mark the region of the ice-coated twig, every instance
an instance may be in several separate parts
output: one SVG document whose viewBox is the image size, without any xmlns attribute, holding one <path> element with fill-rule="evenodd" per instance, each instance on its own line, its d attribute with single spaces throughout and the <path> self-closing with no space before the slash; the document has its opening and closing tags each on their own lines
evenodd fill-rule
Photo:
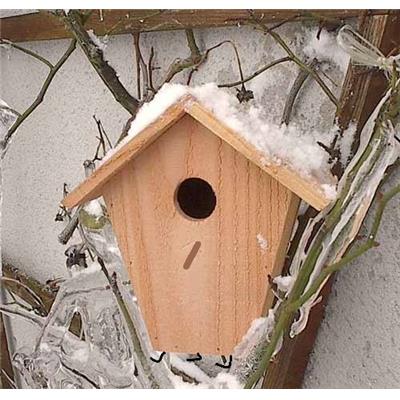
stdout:
<svg viewBox="0 0 400 400">
<path fill-rule="evenodd" d="M 46 308 L 41 299 L 30 287 L 19 281 L 15 279 L 3 276 L 0 276 L 0 282 L 3 283 L 6 288 L 9 288 L 10 284 L 14 286 L 17 286 L 19 290 L 24 290 L 26 291 L 25 300 L 27 295 L 30 297 L 31 301 L 28 301 L 30 305 L 36 309 L 38 309 L 46 316 L 47 312 Z M 14 290 L 9 289 L 11 293 L 15 292 L 17 294 L 18 292 Z M 33 302 L 34 304 L 31 303 Z"/>
<path fill-rule="evenodd" d="M 6 315 L 14 316 L 18 316 L 23 318 L 41 327 L 44 325 L 45 320 L 41 317 L 33 313 L 26 310 L 15 304 L 16 305 L 0 305 L 0 312 Z"/>
<path fill-rule="evenodd" d="M 340 29 L 337 38 L 337 43 L 351 56 L 353 64 L 369 67 L 374 67 L 391 74 L 394 68 L 400 71 L 400 55 L 385 57 L 383 53 L 378 48 L 368 41 L 351 27 L 352 26 L 346 25 Z"/>
<path fill-rule="evenodd" d="M 366 241 L 356 249 L 348 254 L 337 262 L 330 265 L 324 268 L 305 293 L 296 301 L 292 303 L 292 308 L 295 310 L 304 305 L 315 293 L 319 292 L 321 287 L 329 276 L 340 270 L 346 265 L 362 255 L 370 249 L 379 245 L 375 240 L 379 229 L 384 210 L 390 200 L 395 196 L 400 193 L 400 185 L 397 185 L 383 195 L 382 197 L 378 196 L 378 208 L 376 212 L 372 228 Z"/>
<path fill-rule="evenodd" d="M 97 383 L 92 380 L 87 376 L 81 372 L 75 369 L 68 366 L 62 361 L 60 361 L 61 366 L 67 370 L 75 374 L 86 381 L 96 389 L 100 389 L 100 387 Z"/>
</svg>

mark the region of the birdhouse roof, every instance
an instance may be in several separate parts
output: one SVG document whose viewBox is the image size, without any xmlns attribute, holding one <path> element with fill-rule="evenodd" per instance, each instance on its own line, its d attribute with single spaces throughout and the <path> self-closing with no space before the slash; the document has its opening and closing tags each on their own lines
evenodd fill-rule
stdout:
<svg viewBox="0 0 400 400">
<path fill-rule="evenodd" d="M 110 151 L 95 172 L 64 198 L 62 203 L 67 209 L 101 196 L 102 187 L 130 161 L 136 157 L 155 141 L 183 116 L 187 114 L 199 122 L 264 171 L 316 209 L 320 210 L 326 207 L 336 195 L 336 180 L 320 166 L 323 150 L 315 143 L 310 142 L 309 138 L 290 137 L 279 129 L 271 132 L 271 124 L 262 121 L 256 108 L 249 108 L 240 113 L 231 113 L 232 97 L 214 86 L 207 85 L 196 90 L 182 85 L 170 85 L 159 92 L 153 101 L 144 105 L 137 115 L 126 138 L 115 148 Z M 203 89 L 208 86 L 209 90 Z"/>
</svg>

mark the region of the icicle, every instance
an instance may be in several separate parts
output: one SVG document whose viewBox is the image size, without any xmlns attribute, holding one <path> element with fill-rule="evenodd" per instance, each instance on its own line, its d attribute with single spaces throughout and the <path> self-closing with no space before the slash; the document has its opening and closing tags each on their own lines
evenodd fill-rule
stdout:
<svg viewBox="0 0 400 400">
<path fill-rule="evenodd" d="M 4 143 L 5 138 L 9 130 L 17 119 L 19 114 L 14 110 L 4 101 L 0 97 L 0 152 L 0 156 L 3 157 L 6 150 L 6 143 Z"/>
<path fill-rule="evenodd" d="M 396 69 L 400 72 L 400 55 L 385 57 L 381 51 L 358 33 L 349 25 L 346 25 L 341 28 L 338 34 L 337 39 L 339 46 L 351 56 L 351 58 L 355 64 L 370 67 L 376 67 L 389 73 L 393 71 L 393 65 L 396 64 Z"/>
</svg>

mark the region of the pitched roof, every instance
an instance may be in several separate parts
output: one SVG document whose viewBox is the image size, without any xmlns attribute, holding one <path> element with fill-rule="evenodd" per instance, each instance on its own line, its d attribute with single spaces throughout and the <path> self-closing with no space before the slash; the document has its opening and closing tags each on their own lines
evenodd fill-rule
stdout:
<svg viewBox="0 0 400 400">
<path fill-rule="evenodd" d="M 188 114 L 198 121 L 264 171 L 316 209 L 321 210 L 331 202 L 324 190 L 324 185 L 315 178 L 309 178 L 302 176 L 291 167 L 281 163 L 271 162 L 253 145 L 223 123 L 211 112 L 190 95 L 186 95 L 169 107 L 160 116 L 122 146 L 89 177 L 63 199 L 62 204 L 68 208 L 71 208 L 100 196 L 102 187 L 130 161 L 142 152 L 172 126 L 176 122 L 186 114 Z"/>
</svg>

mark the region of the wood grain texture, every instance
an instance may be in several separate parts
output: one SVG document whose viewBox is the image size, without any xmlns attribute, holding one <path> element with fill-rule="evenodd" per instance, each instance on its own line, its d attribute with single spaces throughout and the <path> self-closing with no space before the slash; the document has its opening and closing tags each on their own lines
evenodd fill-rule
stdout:
<svg viewBox="0 0 400 400">
<path fill-rule="evenodd" d="M 216 135 L 225 141 L 259 167 L 316 209 L 320 210 L 326 207 L 330 202 L 325 195 L 320 182 L 315 178 L 305 178 L 283 163 L 278 165 L 268 161 L 265 156 L 238 134 L 230 129 L 221 122 L 208 110 L 200 104 L 191 96 L 187 95 L 170 107 L 153 123 L 149 125 L 120 149 L 108 160 L 97 169 L 94 173 L 63 199 L 62 204 L 69 208 L 93 199 L 101 195 L 103 185 L 122 169 L 130 161 L 141 154 L 146 148 L 163 134 L 186 113 L 190 115 L 205 126 Z M 331 181 L 322 183 L 334 184 L 333 176 Z"/>
<path fill-rule="evenodd" d="M 204 10 L 189 9 L 181 10 L 148 10 L 144 9 L 136 10 L 94 10 L 85 27 L 93 30 L 98 35 L 105 35 L 111 31 L 111 34 L 120 34 L 138 32 L 172 30 L 188 28 L 204 28 L 230 26 L 237 25 L 241 22 L 246 22 L 249 18 L 248 10 Z M 0 36 L 15 42 L 70 38 L 69 33 L 59 19 L 45 11 L 39 13 L 10 17 L 0 19 Z M 257 18 L 262 18 L 265 23 L 273 23 L 288 19 L 299 20 L 308 20 L 312 19 L 316 21 L 333 18 L 343 20 L 357 17 L 364 11 L 355 9 L 347 10 L 289 10 L 259 9 L 254 11 Z M 372 14 L 385 14 L 388 10 L 370 10 Z"/>
<path fill-rule="evenodd" d="M 161 137 L 111 179 L 104 187 L 104 196 L 117 238 L 155 349 L 165 351 L 210 354 L 229 354 L 247 331 L 253 319 L 262 315 L 268 288 L 267 276 L 280 268 L 298 201 L 295 195 L 187 114 L 175 124 Z M 188 177 L 200 177 L 210 183 L 217 197 L 217 205 L 212 215 L 204 220 L 194 220 L 185 216 L 175 202 L 175 194 L 178 184 Z M 188 270 L 184 268 L 185 261 L 196 242 L 202 243 Z M 256 239 L 259 233 L 269 242 L 267 249 L 263 250 Z"/>
</svg>

